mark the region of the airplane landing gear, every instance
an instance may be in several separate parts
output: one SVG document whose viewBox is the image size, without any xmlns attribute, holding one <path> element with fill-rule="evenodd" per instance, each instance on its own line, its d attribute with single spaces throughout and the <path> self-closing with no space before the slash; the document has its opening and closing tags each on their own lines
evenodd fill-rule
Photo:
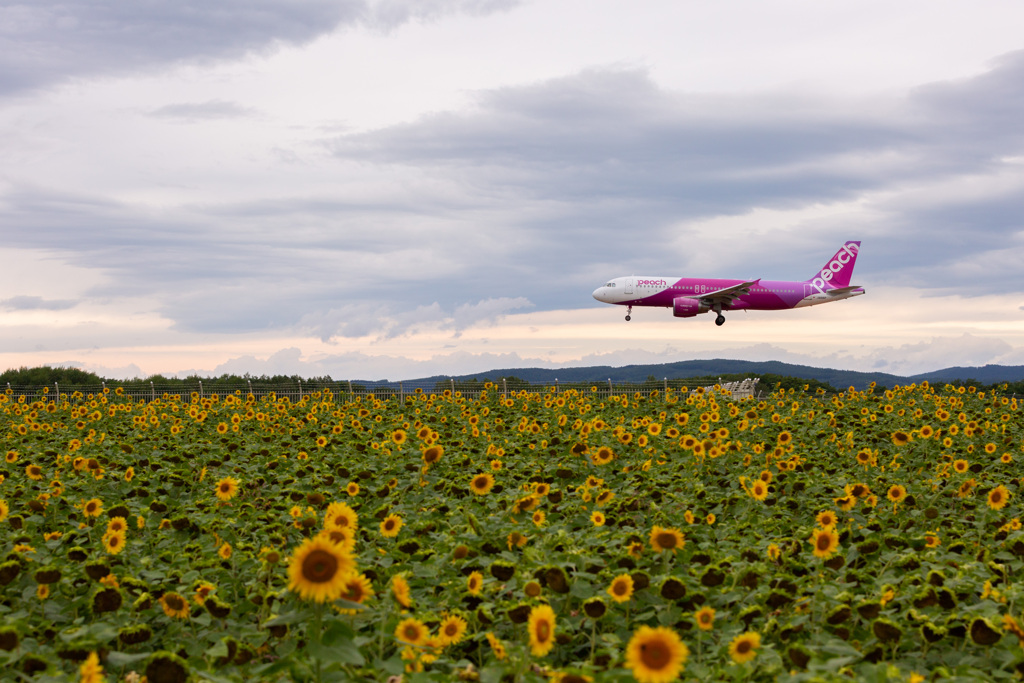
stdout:
<svg viewBox="0 0 1024 683">
<path fill-rule="evenodd" d="M 625 317 L 625 319 L 627 322 L 631 320 L 631 312 L 632 306 L 628 306 L 627 313 Z"/>
<path fill-rule="evenodd" d="M 720 313 L 719 313 L 715 320 L 715 325 L 719 326 L 723 325 L 725 321 L 725 317 Z"/>
</svg>

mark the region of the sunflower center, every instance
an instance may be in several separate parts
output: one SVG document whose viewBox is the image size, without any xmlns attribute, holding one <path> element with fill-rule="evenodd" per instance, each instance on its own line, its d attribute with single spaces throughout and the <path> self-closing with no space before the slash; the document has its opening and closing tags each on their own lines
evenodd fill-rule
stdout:
<svg viewBox="0 0 1024 683">
<path fill-rule="evenodd" d="M 307 580 L 316 583 L 321 583 L 330 581 L 334 576 L 338 569 L 338 562 L 336 557 L 328 551 L 317 549 L 309 553 L 302 563 L 302 575 Z"/>
<path fill-rule="evenodd" d="M 418 638 L 419 634 L 418 628 L 414 625 L 409 625 L 405 627 L 404 633 L 405 639 L 411 642 L 415 642 Z"/>
<path fill-rule="evenodd" d="M 625 582 L 618 582 L 613 586 L 613 590 L 615 594 L 620 596 L 624 595 L 628 592 L 628 588 Z"/>
<path fill-rule="evenodd" d="M 674 549 L 676 546 L 676 538 L 673 534 L 666 532 L 662 532 L 657 535 L 656 539 L 659 547 L 667 549 Z"/>
<path fill-rule="evenodd" d="M 823 534 L 818 537 L 817 548 L 821 551 L 826 551 L 830 548 L 831 544 L 831 540 L 830 536 L 826 534 Z"/>
<path fill-rule="evenodd" d="M 541 620 L 537 625 L 536 634 L 538 642 L 543 643 L 547 641 L 550 637 L 550 631 L 551 633 L 550 624 L 546 621 Z"/>
<path fill-rule="evenodd" d="M 176 595 L 170 595 L 166 597 L 166 603 L 169 608 L 173 611 L 181 610 L 184 606 L 184 600 Z"/>
<path fill-rule="evenodd" d="M 658 641 L 641 644 L 641 659 L 643 663 L 648 669 L 659 670 L 668 665 L 670 658 L 670 653 L 668 648 L 665 643 Z"/>
<path fill-rule="evenodd" d="M 458 631 L 458 626 L 454 623 L 449 623 L 445 628 L 445 635 L 450 637 L 454 637 Z"/>
<path fill-rule="evenodd" d="M 752 648 L 752 644 L 747 640 L 741 640 L 736 646 L 736 652 L 741 655 L 749 653 Z"/>
</svg>

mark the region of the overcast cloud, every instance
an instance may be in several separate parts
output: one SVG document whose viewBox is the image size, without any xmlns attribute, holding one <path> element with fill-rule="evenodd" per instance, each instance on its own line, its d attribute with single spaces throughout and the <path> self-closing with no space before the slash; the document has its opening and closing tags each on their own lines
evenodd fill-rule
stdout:
<svg viewBox="0 0 1024 683">
<path fill-rule="evenodd" d="M 737 74 L 783 59 L 795 47 L 773 42 L 728 48 L 711 41 L 673 44 L 661 25 L 687 14 L 693 24 L 714 24 L 725 38 L 733 28 L 697 3 L 657 3 L 631 14 L 625 4 L 496 0 L 319 0 L 206 3 L 0 2 L 0 229 L 5 247 L 51 260 L 76 273 L 56 292 L 28 279 L 9 280 L 0 292 L 0 307 L 26 350 L 45 313 L 63 312 L 83 336 L 64 337 L 69 348 L 103 348 L 99 341 L 146 315 L 193 347 L 205 335 L 269 335 L 262 352 L 237 353 L 216 368 L 286 361 L 276 340 L 309 338 L 319 344 L 403 344 L 392 358 L 448 357 L 472 329 L 501 329 L 513 315 L 593 308 L 590 291 L 607 278 L 628 273 L 779 278 L 808 278 L 845 239 L 865 242 L 856 277 L 866 285 L 971 301 L 993 295 L 1024 295 L 1018 264 L 1024 259 L 1024 41 L 1000 28 L 958 47 L 959 63 L 920 35 L 907 50 L 907 65 L 934 49 L 939 68 L 873 90 L 859 84 L 887 71 L 865 59 L 856 89 L 821 77 L 830 62 L 844 74 L 859 63 L 838 12 L 779 4 L 777 23 L 782 36 L 797 16 L 817 18 L 802 34 L 807 54 L 753 88 Z M 959 347 L 967 360 L 1013 356 L 1016 342 L 994 332 L 973 338 L 965 316 L 938 337 L 926 330 L 848 357 L 817 347 L 820 357 L 869 365 L 877 353 L 912 368 Z M 868 32 L 908 17 L 874 4 L 858 6 L 884 23 L 853 23 L 884 54 L 899 54 L 899 44 Z M 671 48 L 703 71 L 721 61 L 721 87 L 678 72 Z M 587 359 L 595 343 L 559 339 L 559 353 Z M 1012 3 L 991 2 L 985 8 L 1007 23 L 1024 16 Z M 510 61 L 490 35 L 537 52 Z M 619 14 L 633 23 L 618 41 L 601 41 Z M 975 21 L 944 4 L 937 21 Z M 476 350 L 462 352 L 490 362 L 509 356 Z M 129 356 L 109 367 L 147 368 Z M 546 30 L 552 25 L 577 28 L 561 37 Z M 520 360 L 555 352 L 523 350 Z M 450 367 L 474 364 L 457 354 Z"/>
</svg>

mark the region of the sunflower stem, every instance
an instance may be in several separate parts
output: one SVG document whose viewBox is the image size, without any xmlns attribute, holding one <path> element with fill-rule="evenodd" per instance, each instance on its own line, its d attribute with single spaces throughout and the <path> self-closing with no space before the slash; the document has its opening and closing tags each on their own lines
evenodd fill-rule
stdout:
<svg viewBox="0 0 1024 683">
<path fill-rule="evenodd" d="M 591 663 L 595 662 L 594 661 L 594 657 L 596 648 L 596 633 L 597 619 L 592 620 L 591 640 L 590 659 Z"/>
<path fill-rule="evenodd" d="M 317 601 L 314 606 L 314 616 L 312 632 L 308 634 L 312 642 L 319 646 L 322 635 L 322 614 L 323 604 Z M 314 656 L 315 664 L 315 679 L 317 683 L 321 683 L 321 661 L 319 657 Z"/>
</svg>

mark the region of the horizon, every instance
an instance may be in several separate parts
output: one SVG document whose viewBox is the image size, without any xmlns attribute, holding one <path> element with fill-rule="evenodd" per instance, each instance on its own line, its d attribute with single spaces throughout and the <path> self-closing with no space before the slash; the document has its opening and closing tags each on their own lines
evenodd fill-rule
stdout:
<svg viewBox="0 0 1024 683">
<path fill-rule="evenodd" d="M 239 374 L 380 378 L 468 375 L 494 368 L 621 366 L 726 357 L 909 376 L 953 366 L 1024 365 L 1024 285 L 1017 272 L 1024 255 L 1020 198 L 1024 188 L 1024 36 L 1024 5 L 1007 0 L 938 7 L 922 0 L 903 3 L 743 1 L 740 6 L 658 0 L 639 7 L 611 0 L 435 0 L 413 3 L 404 0 L 268 1 L 255 13 L 216 1 L 198 8 L 161 0 L 146 7 L 41 1 L 2 14 L 9 30 L 0 37 L 0 227 L 6 278 L 0 290 L 0 367 L 69 366 L 113 378 Z M 668 273 L 681 277 L 802 281 L 850 239 L 863 243 L 852 282 L 868 294 L 836 305 L 782 312 L 732 312 L 721 329 L 710 316 L 674 320 L 671 309 L 623 311 L 592 300 L 593 288 L 623 274 Z"/>
<path fill-rule="evenodd" d="M 599 368 L 622 370 L 631 368 L 646 369 L 671 364 L 692 362 L 701 363 L 711 363 L 722 362 L 779 363 L 796 367 L 844 373 L 871 375 L 885 375 L 898 379 L 912 380 L 917 377 L 954 369 L 983 370 L 990 368 L 1024 368 L 1024 366 L 1010 366 L 994 364 L 979 366 L 945 366 L 910 375 L 898 375 L 876 371 L 861 371 L 838 367 L 805 365 L 772 360 L 762 361 L 746 361 L 742 359 L 711 358 L 691 361 L 669 361 L 664 363 L 632 364 L 614 366 L 600 365 L 550 367 L 526 366 L 515 368 L 495 367 L 483 371 L 458 375 L 435 374 L 412 377 L 373 379 L 361 377 L 349 377 L 285 375 L 261 375 L 226 373 L 218 375 L 205 375 L 199 374 L 170 376 L 159 373 L 147 376 L 120 378 L 97 376 L 104 381 L 146 381 L 158 376 L 168 380 L 179 381 L 194 378 L 216 380 L 231 377 L 247 378 L 254 380 L 271 379 L 275 377 L 298 378 L 304 382 L 318 380 L 392 385 L 407 382 L 438 381 L 450 378 L 457 381 L 490 380 L 493 373 L 513 373 L 517 370 L 555 372 L 561 369 L 572 370 L 583 370 Z M 703 375 L 688 375 L 684 377 L 664 377 L 669 380 L 702 379 L 718 374 L 740 374 L 744 373 L 718 371 Z M 73 366 L 45 365 L 37 368 L 66 369 L 82 369 Z M 584 380 L 563 380 L 559 383 L 568 384 L 581 382 L 604 381 L 589 378 Z M 32 370 L 36 368 L 9 368 L 5 371 Z M 503 374 L 499 377 L 515 378 L 515 374 Z M 964 381 L 974 379 L 970 377 L 958 378 Z M 621 380 L 620 383 L 628 383 L 634 380 Z M 998 380 L 1003 381 L 1021 381 L 1017 380 Z"/>
</svg>

